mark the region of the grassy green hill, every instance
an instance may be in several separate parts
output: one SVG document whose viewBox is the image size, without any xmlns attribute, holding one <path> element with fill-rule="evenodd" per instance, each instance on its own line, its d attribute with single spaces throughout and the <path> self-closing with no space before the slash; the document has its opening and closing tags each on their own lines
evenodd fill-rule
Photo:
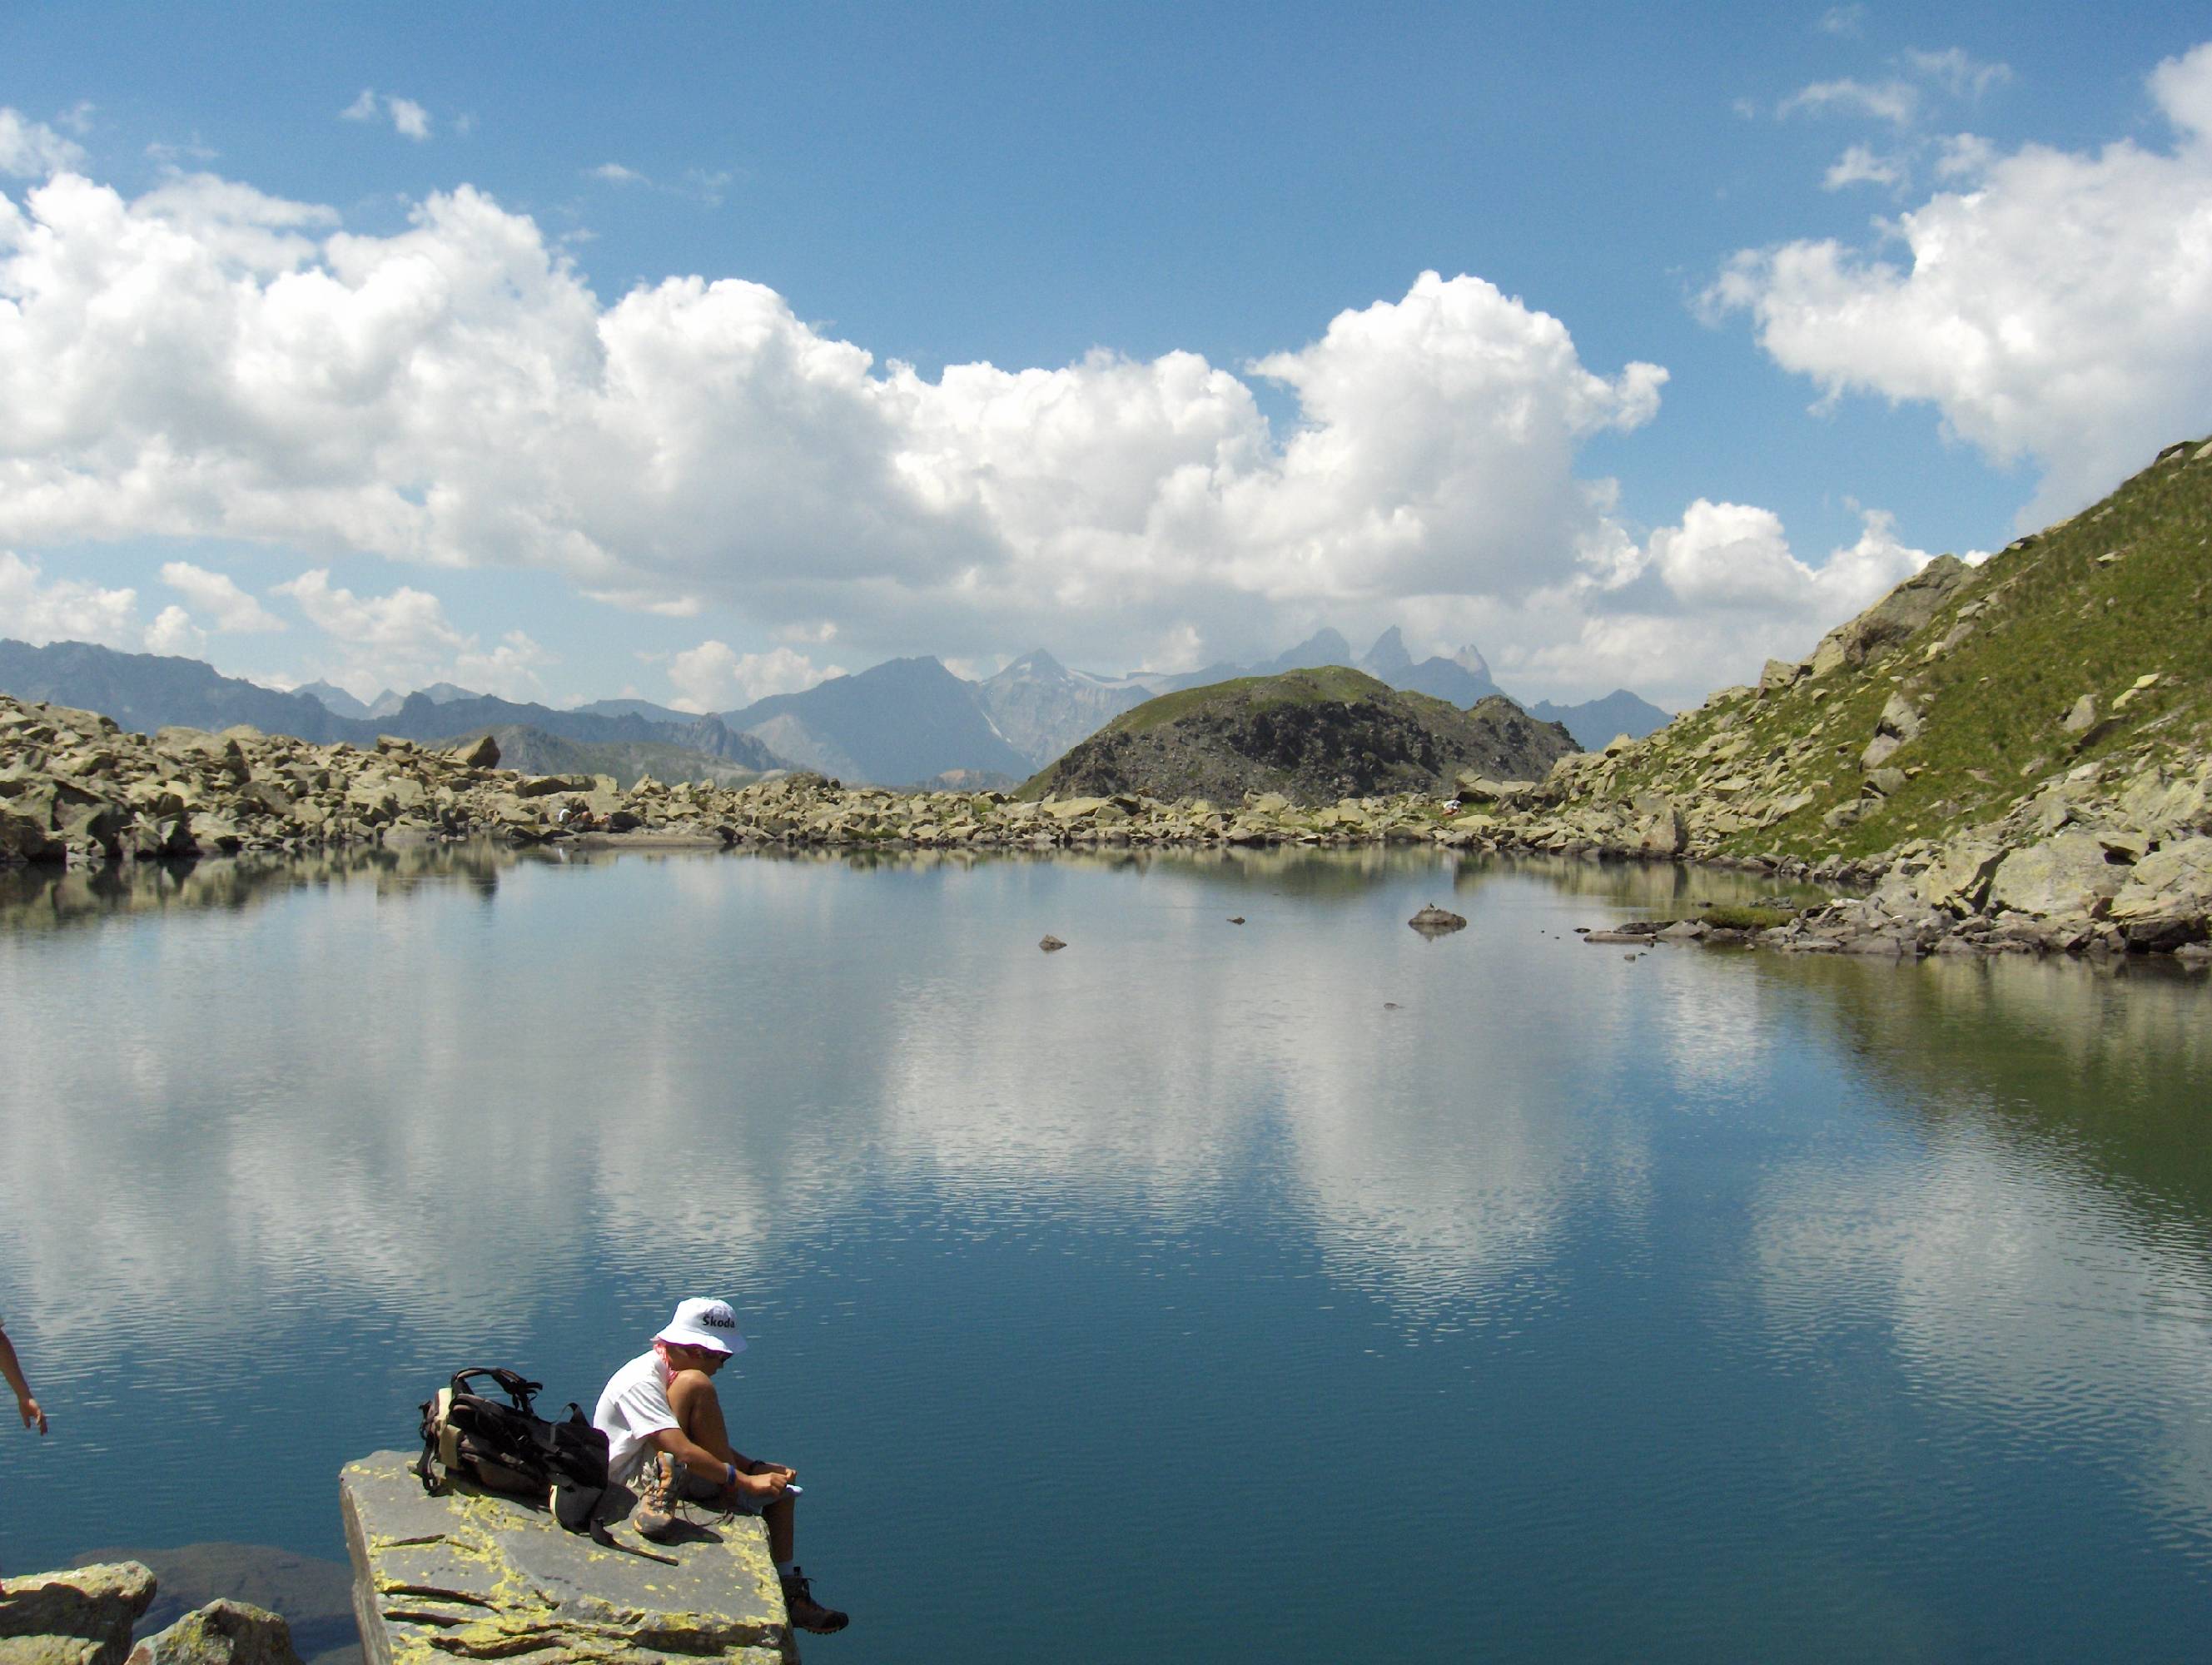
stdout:
<svg viewBox="0 0 2212 1665">
<path fill-rule="evenodd" d="M 1202 798 L 1234 802 L 1249 792 L 1275 792 L 1299 803 L 1330 802 L 1345 797 L 1447 791 L 1458 771 L 1468 769 L 1498 777 L 1539 778 L 1575 746 L 1565 729 L 1533 719 L 1508 699 L 1494 696 L 1464 711 L 1429 696 L 1395 690 L 1376 678 L 1343 666 L 1330 666 L 1231 680 L 1162 695 L 1120 715 L 1023 786 L 1021 796 L 1139 794 L 1165 800 Z"/>
<path fill-rule="evenodd" d="M 2212 443 L 2177 444 L 2094 508 L 2017 541 L 1978 568 L 1943 558 L 1867 613 L 1833 631 L 1804 665 L 1771 664 L 1759 687 L 1724 690 L 1644 741 L 1606 755 L 1580 758 L 1554 778 L 1570 805 L 1662 794 L 1688 805 L 1697 853 L 1859 860 L 2011 815 L 2052 788 L 2196 769 L 2212 751 Z"/>
</svg>

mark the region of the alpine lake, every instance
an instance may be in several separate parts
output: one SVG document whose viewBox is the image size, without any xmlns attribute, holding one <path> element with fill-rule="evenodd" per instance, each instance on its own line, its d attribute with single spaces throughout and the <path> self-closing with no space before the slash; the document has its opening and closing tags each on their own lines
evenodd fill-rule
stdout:
<svg viewBox="0 0 2212 1665">
<path fill-rule="evenodd" d="M 53 1420 L 48 1438 L 0 1427 L 0 1568 L 141 1554 L 162 1574 L 165 1608 L 228 1592 L 288 1610 L 310 1659 L 353 1658 L 336 1483 L 343 1461 L 415 1441 L 418 1404 L 460 1366 L 507 1364 L 544 1382 L 544 1408 L 592 1399 L 686 1294 L 729 1296 L 751 1341 L 719 1380 L 738 1444 L 800 1470 L 799 1559 L 854 1627 L 806 1650 L 838 1662 L 2014 1660 L 2202 1657 L 2212 1631 L 2212 986 L 2170 965 L 1956 958 L 1899 963 L 1704 947 L 1586 945 L 1574 930 L 1760 896 L 1772 881 L 1657 866 L 1285 851 L 1012 859 L 523 854 L 458 846 L 273 865 L 0 876 L 0 1313 Z M 1405 923 L 1431 901 L 1470 921 L 1432 940 Z"/>
</svg>

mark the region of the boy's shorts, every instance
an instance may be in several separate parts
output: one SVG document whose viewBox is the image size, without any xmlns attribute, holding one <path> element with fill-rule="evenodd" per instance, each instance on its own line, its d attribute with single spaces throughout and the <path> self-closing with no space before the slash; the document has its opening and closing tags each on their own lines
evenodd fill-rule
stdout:
<svg viewBox="0 0 2212 1665">
<path fill-rule="evenodd" d="M 674 1465 L 681 1473 L 677 1493 L 681 1501 L 708 1507 L 716 1512 L 758 1516 L 764 1504 L 744 1498 L 729 1504 L 718 1503 L 724 1488 L 717 1482 L 702 1478 L 664 1454 L 652 1458 L 654 1462 Z M 598 1517 L 610 1521 L 625 1520 L 641 1498 L 641 1490 L 650 1476 L 650 1468 L 636 1475 L 628 1486 L 618 1483 L 611 1486 Z"/>
<path fill-rule="evenodd" d="M 718 1502 L 725 1490 L 721 1484 L 702 1478 L 685 1467 L 683 1475 L 681 1494 L 685 1501 L 711 1506 L 718 1512 L 757 1516 L 763 1507 L 761 1503 L 743 1498 L 730 1503 Z"/>
</svg>

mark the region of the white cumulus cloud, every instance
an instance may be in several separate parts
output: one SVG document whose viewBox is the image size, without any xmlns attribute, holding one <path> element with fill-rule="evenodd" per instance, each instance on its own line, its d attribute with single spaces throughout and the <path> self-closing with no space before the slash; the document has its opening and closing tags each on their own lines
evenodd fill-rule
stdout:
<svg viewBox="0 0 2212 1665">
<path fill-rule="evenodd" d="M 141 646 L 142 630 L 135 589 L 109 588 L 77 580 L 46 578 L 40 564 L 12 551 L 0 549 L 0 635 L 40 646 L 54 641 L 77 640 L 135 652 Z"/>
<path fill-rule="evenodd" d="M 1847 77 L 1808 85 L 1780 102 L 1777 113 L 1784 117 L 1799 113 L 1851 113 L 1875 118 L 1900 126 L 1908 125 L 1917 118 L 1921 107 L 1919 89 L 1907 82 L 1893 78 L 1874 83 Z"/>
<path fill-rule="evenodd" d="M 1859 183 L 1890 186 L 1902 183 L 1905 177 L 1904 167 L 1895 157 L 1877 154 L 1869 146 L 1852 145 L 1828 170 L 1823 179 L 1824 188 L 1834 191 Z"/>
<path fill-rule="evenodd" d="M 85 157 L 82 148 L 44 124 L 28 120 L 14 109 L 0 106 L 0 175 L 24 178 L 42 178 L 61 170 L 82 167 Z"/>
<path fill-rule="evenodd" d="M 329 571 L 319 568 L 273 588 L 271 593 L 290 597 L 310 623 L 331 639 L 334 656 L 322 673 L 349 688 L 376 687 L 414 688 L 446 680 L 485 693 L 520 700 L 538 700 L 544 691 L 538 670 L 554 662 L 550 654 L 521 631 L 510 631 L 490 648 L 453 624 L 436 595 L 404 585 L 383 596 L 362 596 L 331 583 Z"/>
<path fill-rule="evenodd" d="M 163 608 L 144 633 L 143 645 L 146 651 L 158 654 L 196 657 L 205 651 L 206 635 L 184 608 L 173 605 Z"/>
<path fill-rule="evenodd" d="M 671 684 L 678 690 L 677 708 L 700 713 L 734 708 L 775 694 L 798 692 L 847 672 L 839 665 L 816 666 L 808 656 L 787 647 L 778 647 L 763 653 L 740 653 L 720 640 L 710 639 L 672 656 L 667 671 Z"/>
<path fill-rule="evenodd" d="M 1580 577 L 1569 590 L 1540 596 L 1510 611 L 1455 619 L 1457 627 L 1499 642 L 1492 669 L 1509 687 L 1586 686 L 1595 691 L 1624 685 L 1668 706 L 1694 703 L 1717 686 L 1753 679 L 1766 657 L 1802 658 L 1828 629 L 1863 609 L 1925 564 L 1930 553 L 1903 544 L 1889 514 L 1864 511 L 1859 538 L 1814 564 L 1793 550 L 1780 518 L 1764 507 L 1699 499 L 1688 505 L 1680 523 L 1654 530 L 1642 544 L 1625 549 L 1608 575 Z"/>
<path fill-rule="evenodd" d="M 380 95 L 374 88 L 364 88 L 357 97 L 339 113 L 341 119 L 367 124 L 383 118 L 401 135 L 420 142 L 429 139 L 433 122 L 425 106 L 412 99 L 388 94 Z"/>
<path fill-rule="evenodd" d="M 1564 324 L 1477 277 L 1422 274 L 1401 297 L 1341 313 L 1314 340 L 1234 371 L 1185 351 L 1139 362 L 1104 349 L 1054 369 L 954 364 L 933 380 L 804 324 L 786 298 L 756 283 L 674 276 L 602 304 L 532 222 L 467 186 L 425 199 L 396 236 L 348 234 L 328 210 L 197 174 L 137 198 L 70 173 L 0 202 L 0 537 L 30 546 L 160 534 L 273 542 L 318 562 L 358 551 L 418 564 L 501 564 L 553 570 L 586 594 L 678 617 L 725 605 L 764 631 L 835 619 L 847 637 L 975 657 L 1051 641 L 1064 651 L 1133 665 L 1170 642 L 1196 656 L 1253 652 L 1323 613 L 1433 593 L 1516 597 L 1559 585 L 1620 544 L 1608 483 L 1576 471 L 1583 443 L 1652 418 L 1666 372 L 1637 362 L 1608 375 L 1584 366 Z M 1286 386 L 1298 416 L 1279 434 L 1260 411 L 1249 376 Z"/>
<path fill-rule="evenodd" d="M 1974 141 L 1954 141 L 1945 160 L 1958 184 L 1886 225 L 1870 251 L 1823 239 L 1738 253 L 1709 294 L 1714 305 L 1750 314 L 1760 343 L 1779 365 L 1813 379 L 1831 398 L 1857 392 L 1935 405 L 1949 429 L 2001 463 L 2028 458 L 2044 471 L 2040 489 L 2021 519 L 2033 526 L 2093 499 L 2162 444 L 2212 426 L 2212 43 L 2160 65 L 2148 87 L 2173 136 L 2164 149 L 2123 139 L 2091 154 L 2028 144 L 2008 154 Z"/>
<path fill-rule="evenodd" d="M 282 631 L 286 626 L 228 575 L 179 561 L 164 563 L 160 571 L 163 582 L 181 593 L 221 633 L 241 634 Z"/>
</svg>

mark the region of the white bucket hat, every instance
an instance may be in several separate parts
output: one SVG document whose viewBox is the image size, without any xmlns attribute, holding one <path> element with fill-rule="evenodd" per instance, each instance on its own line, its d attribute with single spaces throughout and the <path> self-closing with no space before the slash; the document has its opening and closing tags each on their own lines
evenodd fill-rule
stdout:
<svg viewBox="0 0 2212 1665">
<path fill-rule="evenodd" d="M 654 1340 L 678 1346 L 702 1348 L 727 1355 L 744 1351 L 747 1346 L 732 1307 L 723 1300 L 708 1297 L 691 1297 L 680 1302 L 670 1323 L 657 1334 Z"/>
</svg>

